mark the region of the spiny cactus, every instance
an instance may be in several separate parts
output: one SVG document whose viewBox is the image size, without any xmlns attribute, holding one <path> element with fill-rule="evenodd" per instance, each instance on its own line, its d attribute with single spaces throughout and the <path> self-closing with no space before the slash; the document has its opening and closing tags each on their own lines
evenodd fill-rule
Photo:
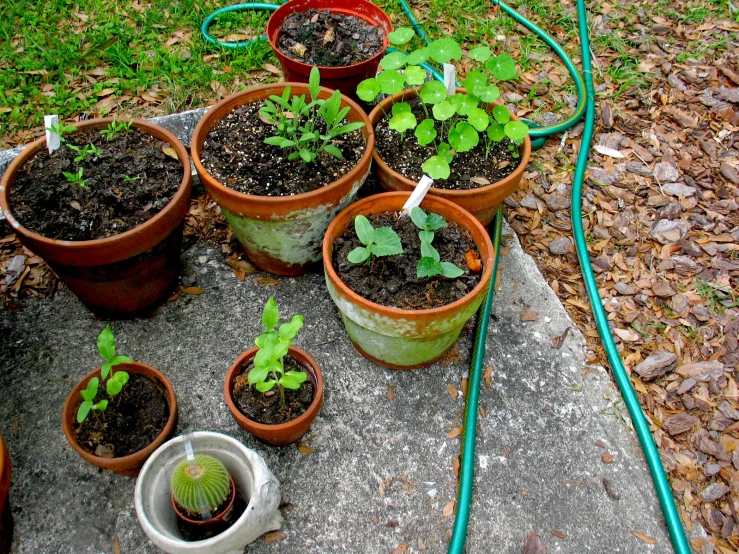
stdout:
<svg viewBox="0 0 739 554">
<path fill-rule="evenodd" d="M 223 464 L 213 456 L 205 455 L 196 455 L 193 464 L 185 460 L 177 465 L 171 476 L 171 488 L 176 504 L 191 514 L 201 514 L 201 509 L 196 486 L 202 490 L 209 509 L 212 512 L 222 505 L 229 495 L 231 487 L 229 475 Z"/>
</svg>

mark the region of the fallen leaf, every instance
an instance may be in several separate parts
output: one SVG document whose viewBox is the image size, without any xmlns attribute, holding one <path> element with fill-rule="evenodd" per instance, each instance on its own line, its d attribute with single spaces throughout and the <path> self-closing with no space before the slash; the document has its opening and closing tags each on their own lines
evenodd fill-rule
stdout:
<svg viewBox="0 0 739 554">
<path fill-rule="evenodd" d="M 444 507 L 442 511 L 442 514 L 444 518 L 451 516 L 454 512 L 456 501 L 449 501 Z"/>
<path fill-rule="evenodd" d="M 166 155 L 176 160 L 179 160 L 179 156 L 176 150 L 170 147 L 162 147 L 162 152 Z"/>
<path fill-rule="evenodd" d="M 625 157 L 620 151 L 601 145 L 594 145 L 593 149 L 602 154 L 617 159 L 621 159 Z"/>
<path fill-rule="evenodd" d="M 472 272 L 479 273 L 482 269 L 482 263 L 479 257 L 475 251 L 470 249 L 466 252 L 465 256 L 465 260 L 468 267 Z"/>
<path fill-rule="evenodd" d="M 525 542 L 524 547 L 523 554 L 547 554 L 547 549 L 543 542 L 536 532 L 537 531 L 532 531 L 527 538 Z"/>
<path fill-rule="evenodd" d="M 457 427 L 453 429 L 446 435 L 447 440 L 448 439 L 453 439 L 461 435 L 463 431 L 463 427 Z"/>
<path fill-rule="evenodd" d="M 563 345 L 568 334 L 571 328 L 569 325 L 561 335 L 551 337 L 551 347 L 554 349 L 560 349 Z"/>
<path fill-rule="evenodd" d="M 186 287 L 180 286 L 179 289 L 182 292 L 189 295 L 199 295 L 204 293 L 204 290 L 198 287 L 190 286 L 192 287 Z"/>
<path fill-rule="evenodd" d="M 624 341 L 627 342 L 634 342 L 639 341 L 643 336 L 633 329 L 624 329 L 616 328 L 612 330 Z"/>
<path fill-rule="evenodd" d="M 418 550 L 422 552 L 427 550 L 425 543 L 422 538 L 418 537 L 417 542 Z"/>
<path fill-rule="evenodd" d="M 534 321 L 538 320 L 538 312 L 527 306 L 523 308 L 520 314 L 520 320 L 523 322 L 530 321 Z"/>
<path fill-rule="evenodd" d="M 400 554 L 406 552 L 408 552 L 408 544 L 404 543 L 402 543 L 396 547 L 392 552 L 392 554 Z"/>
<path fill-rule="evenodd" d="M 389 401 L 393 401 L 395 398 L 394 386 L 390 385 L 388 387 L 388 395 Z"/>
<path fill-rule="evenodd" d="M 312 454 L 313 450 L 302 444 L 299 444 L 298 448 L 300 452 L 301 452 L 306 455 L 309 456 Z"/>
<path fill-rule="evenodd" d="M 491 375 L 493 370 L 492 366 L 487 366 L 484 371 L 482 377 L 485 382 L 486 386 L 486 387 L 490 387 L 492 383 Z"/>
<path fill-rule="evenodd" d="M 605 451 L 601 453 L 601 458 L 604 463 L 610 463 L 614 460 L 612 456 L 609 452 Z"/>
<path fill-rule="evenodd" d="M 648 544 L 657 544 L 657 540 L 645 534 L 639 532 L 633 531 L 632 530 L 632 534 L 639 539 L 644 542 Z"/>
<path fill-rule="evenodd" d="M 275 531 L 265 535 L 265 542 L 270 543 L 282 540 L 287 538 L 287 534 L 279 531 Z"/>
<path fill-rule="evenodd" d="M 269 72 L 274 74 L 279 75 L 282 73 L 281 69 L 270 63 L 265 63 L 264 68 Z"/>
<path fill-rule="evenodd" d="M 454 458 L 452 466 L 453 472 L 456 477 L 459 478 L 461 464 L 459 456 L 458 456 Z"/>
<path fill-rule="evenodd" d="M 480 185 L 489 185 L 490 181 L 486 178 L 482 176 L 477 176 L 470 178 L 470 181 Z"/>
<path fill-rule="evenodd" d="M 248 262 L 244 260 L 232 259 L 227 259 L 226 263 L 231 267 L 234 274 L 238 280 L 244 280 L 246 276 L 251 274 L 256 273 L 256 269 Z"/>
<path fill-rule="evenodd" d="M 448 384 L 447 386 L 447 390 L 451 398 L 455 401 L 458 399 L 459 392 L 455 385 L 451 385 L 453 384 Z"/>
<path fill-rule="evenodd" d="M 113 554 L 121 554 L 121 549 L 119 540 L 117 536 L 114 537 L 113 550 Z"/>
<path fill-rule="evenodd" d="M 14 438 L 18 438 L 20 434 L 19 429 L 19 420 L 17 419 L 13 419 L 12 424 L 12 434 Z"/>
<path fill-rule="evenodd" d="M 258 276 L 253 279 L 252 282 L 259 285 L 266 286 L 275 286 L 279 284 L 279 281 L 275 278 L 263 276 Z"/>
<path fill-rule="evenodd" d="M 565 539 L 566 538 L 566 534 L 560 531 L 556 530 L 552 530 L 552 534 L 557 537 L 561 539 Z"/>
</svg>

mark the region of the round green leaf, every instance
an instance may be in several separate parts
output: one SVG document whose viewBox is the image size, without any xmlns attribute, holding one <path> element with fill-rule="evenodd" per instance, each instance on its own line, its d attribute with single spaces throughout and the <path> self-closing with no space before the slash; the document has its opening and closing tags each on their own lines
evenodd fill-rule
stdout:
<svg viewBox="0 0 739 554">
<path fill-rule="evenodd" d="M 416 86 L 421 85 L 426 81 L 427 75 L 426 71 L 419 67 L 411 65 L 405 68 L 404 74 L 405 80 L 408 85 L 412 86 Z"/>
<path fill-rule="evenodd" d="M 441 263 L 437 261 L 430 257 L 422 257 L 418 264 L 417 269 L 417 276 L 418 278 L 434 276 L 440 274 L 442 269 Z"/>
<path fill-rule="evenodd" d="M 447 98 L 447 90 L 444 84 L 436 80 L 432 80 L 424 84 L 420 91 L 419 95 L 422 101 L 427 104 L 437 104 L 443 101 Z"/>
<path fill-rule="evenodd" d="M 477 71 L 473 71 L 468 74 L 466 78 L 461 84 L 470 92 L 474 92 L 477 87 L 483 87 L 487 85 L 487 76 L 483 72 Z"/>
<path fill-rule="evenodd" d="M 445 100 L 433 106 L 432 111 L 434 118 L 439 121 L 444 121 L 452 117 L 456 112 L 456 108 L 449 102 Z"/>
<path fill-rule="evenodd" d="M 406 65 L 406 55 L 401 52 L 394 52 L 389 54 L 388 54 L 381 59 L 380 64 L 381 68 L 385 70 L 390 70 L 402 68 Z"/>
<path fill-rule="evenodd" d="M 490 48 L 486 46 L 481 46 L 470 50 L 468 54 L 469 58 L 480 62 L 484 62 L 488 60 L 492 54 L 492 52 Z"/>
<path fill-rule="evenodd" d="M 516 68 L 514 60 L 510 55 L 503 53 L 488 60 L 485 67 L 492 73 L 497 80 L 510 80 L 516 76 Z"/>
<path fill-rule="evenodd" d="M 422 47 L 410 53 L 409 54 L 406 60 L 406 64 L 410 66 L 416 66 L 427 61 L 429 57 L 429 51 L 427 47 Z"/>
<path fill-rule="evenodd" d="M 465 152 L 470 150 L 476 146 L 479 142 L 479 136 L 476 129 L 466 121 L 463 121 L 456 124 L 449 132 L 449 142 L 452 148 L 458 152 Z"/>
<path fill-rule="evenodd" d="M 439 144 L 437 151 L 437 154 L 443 158 L 449 165 L 453 158 L 453 154 L 451 150 L 451 146 L 445 142 Z"/>
<path fill-rule="evenodd" d="M 439 63 L 447 63 L 452 60 L 461 60 L 462 52 L 460 45 L 454 40 L 450 38 L 442 38 L 434 41 L 428 46 L 429 52 L 429 56 L 435 61 Z"/>
<path fill-rule="evenodd" d="M 487 129 L 487 134 L 490 139 L 496 142 L 499 142 L 505 138 L 505 131 L 503 125 L 496 123 L 491 123 Z"/>
<path fill-rule="evenodd" d="M 357 96 L 361 99 L 366 102 L 370 102 L 374 101 L 377 96 L 380 92 L 380 86 L 378 80 L 375 78 L 369 78 L 359 83 L 357 90 Z"/>
<path fill-rule="evenodd" d="M 420 145 L 423 146 L 430 144 L 437 136 L 437 132 L 434 127 L 434 121 L 431 119 L 425 119 L 417 126 L 414 133 Z"/>
<path fill-rule="evenodd" d="M 511 140 L 516 141 L 520 141 L 524 139 L 528 134 L 529 130 L 528 126 L 524 123 L 520 121 L 509 121 L 505 126 L 505 133 Z"/>
<path fill-rule="evenodd" d="M 406 112 L 401 112 L 395 115 L 389 120 L 388 125 L 390 128 L 400 133 L 402 133 L 417 126 L 416 116 L 412 112 L 408 111 Z"/>
<path fill-rule="evenodd" d="M 448 99 L 455 108 L 457 113 L 461 115 L 466 115 L 473 109 L 477 107 L 479 101 L 472 93 L 463 94 L 457 93 Z"/>
<path fill-rule="evenodd" d="M 450 170 L 449 163 L 439 155 L 437 155 L 428 159 L 422 166 L 422 170 L 433 179 L 447 179 L 450 174 Z"/>
<path fill-rule="evenodd" d="M 478 108 L 474 108 L 468 112 L 467 117 L 469 122 L 476 130 L 481 132 L 485 130 L 489 123 L 489 117 L 487 113 L 484 109 Z"/>
<path fill-rule="evenodd" d="M 392 32 L 387 35 L 389 42 L 394 45 L 398 46 L 403 45 L 409 42 L 415 35 L 414 29 L 407 27 L 401 27 L 396 29 Z"/>
<path fill-rule="evenodd" d="M 403 90 L 405 81 L 403 75 L 396 70 L 388 70 L 383 72 L 376 78 L 380 88 L 380 91 L 385 94 L 397 94 Z"/>
<path fill-rule="evenodd" d="M 497 122 L 504 125 L 510 121 L 510 113 L 507 107 L 500 105 L 495 105 L 493 108 L 493 116 Z"/>
<path fill-rule="evenodd" d="M 480 100 L 486 103 L 490 103 L 496 101 L 500 96 L 500 91 L 498 87 L 494 86 L 488 85 L 483 87 L 476 87 L 473 92 Z"/>
<path fill-rule="evenodd" d="M 392 105 L 391 111 L 392 115 L 397 115 L 403 113 L 407 113 L 411 112 L 411 105 L 407 102 L 397 102 Z"/>
<path fill-rule="evenodd" d="M 111 379 L 106 382 L 106 386 L 107 392 L 109 396 L 114 396 L 120 393 L 122 389 L 123 385 L 117 379 Z"/>
<path fill-rule="evenodd" d="M 411 209 L 411 217 L 412 221 L 418 228 L 423 230 L 426 226 L 427 214 L 422 208 L 416 206 Z"/>
</svg>

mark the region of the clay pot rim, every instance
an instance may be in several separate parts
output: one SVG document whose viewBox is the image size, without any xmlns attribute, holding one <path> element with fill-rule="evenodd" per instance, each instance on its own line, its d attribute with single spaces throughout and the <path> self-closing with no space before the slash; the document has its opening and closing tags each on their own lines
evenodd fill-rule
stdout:
<svg viewBox="0 0 739 554">
<path fill-rule="evenodd" d="M 352 204 L 336 216 L 327 229 L 322 246 L 323 263 L 326 274 L 338 293 L 346 297 L 353 303 L 366 310 L 390 315 L 397 319 L 403 318 L 416 320 L 430 318 L 436 319 L 450 316 L 484 292 L 492 276 L 494 261 L 494 249 L 490 238 L 484 226 L 468 211 L 449 200 L 428 194 L 424 198 L 422 205 L 434 204 L 452 211 L 459 212 L 468 225 L 459 224 L 471 234 L 481 256 L 484 266 L 480 281 L 473 289 L 460 299 L 440 307 L 417 310 L 402 309 L 382 305 L 371 301 L 360 295 L 347 286 L 339 277 L 333 267 L 333 235 L 338 236 L 338 226 L 350 217 L 364 213 L 365 206 L 372 206 L 380 196 L 397 203 L 399 212 L 411 192 L 389 192 L 367 197 Z M 488 251 L 483 251 L 474 239 L 474 235 L 470 231 L 470 227 L 476 229 L 483 240 L 482 246 Z M 435 207 L 427 209 L 435 212 L 440 211 Z"/>
<path fill-rule="evenodd" d="M 294 203 L 308 202 L 359 178 L 365 166 L 370 162 L 373 155 L 375 139 L 373 126 L 368 116 L 356 102 L 342 94 L 342 107 L 350 107 L 350 113 L 355 113 L 366 126 L 361 130 L 366 140 L 364 154 L 348 172 L 337 179 L 315 190 L 290 196 L 270 196 L 254 195 L 237 191 L 225 185 L 206 170 L 202 163 L 200 155 L 204 143 L 216 123 L 236 108 L 265 99 L 290 85 L 292 96 L 304 94 L 308 97 L 309 93 L 306 83 L 290 82 L 279 82 L 258 85 L 225 97 L 210 108 L 197 123 L 191 139 L 191 155 L 193 163 L 206 189 L 212 187 L 221 195 L 237 201 L 259 202 L 268 206 L 278 206 L 289 202 Z M 335 91 L 322 86 L 318 96 L 328 97 Z M 216 117 L 216 113 L 228 107 L 223 116 Z M 255 99 L 249 98 L 256 95 Z"/>
<path fill-rule="evenodd" d="M 277 57 L 277 52 L 305 71 L 308 75 L 312 67 L 317 67 L 322 74 L 326 71 L 346 71 L 358 68 L 363 65 L 370 64 L 377 58 L 384 56 L 390 44 L 387 36 L 393 29 L 392 22 L 386 12 L 378 6 L 369 2 L 362 2 L 362 0 L 354 0 L 358 3 L 368 3 L 379 10 L 385 17 L 385 22 L 390 30 L 385 30 L 383 37 L 383 45 L 381 50 L 376 54 L 369 58 L 350 65 L 340 66 L 316 66 L 291 58 L 278 49 L 276 42 L 281 28 L 272 23 L 273 19 L 278 19 L 274 16 L 282 10 L 289 11 L 288 15 L 309 9 L 325 9 L 332 13 L 338 13 L 342 15 L 349 13 L 357 17 L 374 26 L 384 28 L 382 24 L 367 17 L 363 14 L 346 7 L 337 7 L 331 8 L 327 7 L 317 8 L 293 9 L 289 2 L 284 3 L 270 15 L 267 26 L 266 31 L 267 38 Z"/>
<path fill-rule="evenodd" d="M 185 516 L 177 505 L 173 494 L 170 494 L 172 505 L 176 516 L 182 520 L 192 525 L 199 526 L 209 525 L 218 521 L 222 520 L 225 515 L 227 515 L 232 508 L 236 498 L 236 487 L 232 477 L 229 473 L 229 480 L 231 484 L 231 498 L 227 507 L 220 513 L 217 516 L 206 521 L 200 520 L 193 520 Z"/>
<path fill-rule="evenodd" d="M 12 476 L 12 468 L 8 449 L 1 434 L 0 433 L 0 512 L 3 510 L 4 504 L 9 492 L 9 487 Z M 8 490 L 1 487 L 4 483 L 4 479 L 7 474 L 7 480 Z"/>
<path fill-rule="evenodd" d="M 308 353 L 294 346 L 290 346 L 288 353 L 303 366 L 310 376 L 312 371 L 314 379 L 314 397 L 309 407 L 298 417 L 287 422 L 279 424 L 263 424 L 249 418 L 240 411 L 234 402 L 232 393 L 234 380 L 240 373 L 243 365 L 255 356 L 260 347 L 254 346 L 238 356 L 226 374 L 224 382 L 224 394 L 227 405 L 237 423 L 244 421 L 250 426 L 260 431 L 275 433 L 288 430 L 314 418 L 322 402 L 324 385 L 323 376 L 318 364 Z"/>
<path fill-rule="evenodd" d="M 113 470 L 112 465 L 125 469 L 143 465 L 147 458 L 172 435 L 175 429 L 177 418 L 177 402 L 175 392 L 169 380 L 158 370 L 146 364 L 134 361 L 135 362 L 118 364 L 114 367 L 132 374 L 140 374 L 161 385 L 164 389 L 164 394 L 169 407 L 169 416 L 164 428 L 158 436 L 144 448 L 127 456 L 108 458 L 99 457 L 83 449 L 78 443 L 74 429 L 77 410 L 83 399 L 79 393 L 93 376 L 100 377 L 101 366 L 90 372 L 75 385 L 66 400 L 62 412 L 62 427 L 65 435 L 72 448 L 86 461 L 94 466 Z"/>
<path fill-rule="evenodd" d="M 443 189 L 432 186 L 429 190 L 430 194 L 442 194 L 446 197 L 458 199 L 475 194 L 485 193 L 491 190 L 507 186 L 525 172 L 530 158 L 532 148 L 530 137 L 526 136 L 522 145 L 520 162 L 514 172 L 502 179 L 487 185 L 466 190 L 448 189 Z M 369 114 L 369 118 L 373 126 L 377 124 L 384 115 L 385 109 L 405 97 L 416 98 L 421 87 L 412 87 L 389 97 L 384 98 Z M 409 187 L 415 187 L 418 183 L 405 177 L 389 166 L 375 149 L 373 149 L 373 161 L 384 170 L 394 175 L 401 182 Z M 456 87 L 457 93 L 466 94 L 466 89 L 461 87 Z M 511 120 L 521 120 L 515 114 L 511 113 Z M 487 103 L 491 106 L 496 103 Z"/>
<path fill-rule="evenodd" d="M 175 207 L 188 192 L 191 176 L 188 151 L 177 137 L 167 129 L 143 119 L 122 116 L 98 118 L 75 123 L 78 131 L 107 127 L 109 123 L 115 120 L 126 121 L 133 121 L 133 126 L 169 144 L 176 150 L 183 166 L 183 176 L 178 189 L 166 206 L 150 219 L 122 233 L 103 238 L 81 241 L 74 241 L 50 239 L 21 225 L 12 214 L 9 204 L 9 193 L 21 167 L 46 146 L 46 137 L 41 137 L 24 148 L 10 163 L 4 173 L 0 182 L 0 206 L 8 222 L 15 232 L 47 246 L 61 246 L 73 250 L 85 250 L 95 247 L 99 248 L 108 247 L 118 242 L 139 237 L 141 233 L 157 225 L 167 217 L 166 212 Z"/>
</svg>

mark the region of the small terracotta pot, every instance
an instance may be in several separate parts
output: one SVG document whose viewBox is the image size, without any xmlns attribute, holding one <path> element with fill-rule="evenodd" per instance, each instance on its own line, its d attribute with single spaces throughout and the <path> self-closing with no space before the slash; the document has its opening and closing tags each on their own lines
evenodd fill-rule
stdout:
<svg viewBox="0 0 739 554">
<path fill-rule="evenodd" d="M 178 518 L 191 525 L 205 528 L 221 524 L 229 516 L 236 498 L 236 488 L 230 474 L 229 478 L 231 485 L 231 495 L 227 507 L 220 513 L 216 516 L 208 520 L 195 520 L 188 517 L 177 504 L 173 495 L 171 495 L 171 500 L 173 509 Z"/>
<path fill-rule="evenodd" d="M 501 180 L 491 184 L 468 190 L 449 190 L 433 187 L 429 190 L 428 194 L 446 199 L 459 205 L 474 215 L 486 227 L 492 220 L 499 206 L 507 196 L 515 191 L 527 167 L 531 152 L 531 142 L 528 136 L 524 140 L 520 152 L 519 165 L 513 173 Z M 416 182 L 403 176 L 395 171 L 386 163 L 375 149 L 373 153 L 375 164 L 375 170 L 382 185 L 387 191 L 414 191 Z M 385 115 L 391 113 L 392 105 L 396 102 L 412 100 L 416 98 L 421 87 L 416 87 L 386 98 L 379 103 L 372 111 L 369 117 L 374 128 Z M 457 87 L 457 93 L 466 93 L 466 89 Z M 487 104 L 488 111 L 492 110 L 493 104 Z M 515 115 L 511 113 L 511 119 L 518 120 Z"/>
<path fill-rule="evenodd" d="M 11 466 L 9 453 L 1 435 L 0 436 L 0 554 L 7 554 L 10 550 L 12 542 L 13 530 L 13 521 L 9 498 L 9 493 L 11 477 Z"/>
<path fill-rule="evenodd" d="M 105 238 L 86 241 L 66 241 L 47 238 L 24 227 L 14 218 L 9 205 L 10 191 L 21 167 L 37 153 L 46 147 L 46 139 L 42 137 L 27 147 L 10 163 L 0 182 L 0 204 L 7 220 L 24 246 L 44 259 L 56 274 L 91 311 L 98 315 L 108 317 L 134 317 L 151 311 L 168 297 L 176 285 L 181 265 L 180 252 L 185 216 L 188 210 L 191 191 L 191 173 L 187 150 L 178 138 L 162 127 L 139 119 L 134 119 L 134 127 L 169 143 L 184 163 L 180 187 L 169 203 L 151 219 L 121 234 Z M 113 118 L 108 117 L 74 124 L 79 131 L 106 128 Z"/>
<path fill-rule="evenodd" d="M 288 353 L 303 367 L 314 387 L 314 399 L 308 409 L 300 416 L 286 423 L 273 425 L 259 423 L 248 418 L 236 407 L 232 397 L 233 393 L 234 379 L 247 367 L 259 348 L 255 346 L 242 354 L 238 357 L 228 371 L 224 383 L 224 396 L 229 409 L 234 418 L 240 426 L 263 442 L 276 446 L 285 446 L 296 442 L 303 437 L 318 414 L 322 403 L 323 395 L 323 377 L 319 367 L 315 360 L 303 350 L 291 346 Z"/>
<path fill-rule="evenodd" d="M 140 451 L 126 456 L 110 458 L 103 458 L 90 453 L 82 448 L 78 443 L 75 432 L 75 426 L 78 409 L 83 400 L 81 393 L 86 387 L 89 380 L 93 377 L 100 377 L 101 368 L 92 371 L 79 381 L 68 396 L 63 409 L 62 420 L 62 426 L 65 436 L 72 447 L 85 461 L 98 468 L 107 469 L 119 474 L 131 477 L 137 476 L 148 457 L 161 445 L 172 436 L 176 428 L 178 413 L 176 395 L 168 379 L 157 369 L 139 362 L 117 364 L 113 371 L 122 370 L 132 375 L 136 374 L 144 376 L 156 384 L 165 395 L 169 408 L 169 417 L 164 428 L 154 441 Z"/>
<path fill-rule="evenodd" d="M 471 214 L 450 201 L 434 196 L 426 196 L 420 205 L 425 211 L 440 214 L 448 221 L 456 223 L 469 232 L 479 252 L 483 267 L 481 280 L 474 289 L 461 299 L 441 307 L 421 310 L 411 310 L 388 307 L 369 301 L 355 292 L 343 283 L 333 268 L 332 259 L 334 241 L 343 234 L 357 215 L 367 216 L 400 211 L 411 193 L 395 192 L 375 195 L 356 202 L 340 213 L 329 226 L 323 242 L 323 262 L 327 288 L 332 299 L 339 309 L 348 334 L 357 350 L 364 356 L 376 363 L 392 369 L 409 369 L 428 366 L 442 356 L 456 341 L 464 325 L 474 314 L 485 296 L 493 272 L 494 250 L 490 238 L 482 224 Z"/>
<path fill-rule="evenodd" d="M 265 100 L 272 95 L 281 95 L 286 86 L 291 86 L 293 95 L 309 95 L 307 87 L 299 83 L 276 83 L 257 86 L 225 98 L 205 113 L 195 128 L 191 143 L 192 158 L 201 181 L 210 195 L 219 205 L 233 232 L 254 264 L 261 269 L 279 275 L 296 275 L 307 273 L 320 261 L 322 236 L 335 214 L 353 201 L 357 192 L 369 173 L 374 145 L 374 134 L 368 117 L 358 105 L 347 97 L 342 97 L 342 107 L 351 107 L 346 119 L 352 122 L 364 122 L 365 126 L 361 131 L 366 141 L 366 151 L 358 163 L 346 174 L 339 179 L 317 190 L 291 196 L 260 196 L 241 193 L 222 184 L 205 169 L 201 161 L 201 155 L 204 143 L 215 124 L 229 113 L 240 106 Z M 324 99 L 330 97 L 333 91 L 323 88 L 318 96 Z"/>
<path fill-rule="evenodd" d="M 381 59 L 384 55 L 389 43 L 386 34 L 393 31 L 392 21 L 384 11 L 367 0 L 291 0 L 280 7 L 271 15 L 267 25 L 266 34 L 272 48 L 281 65 L 285 80 L 307 83 L 310 72 L 313 66 L 290 57 L 281 52 L 277 45 L 277 41 L 283 21 L 293 13 L 314 9 L 326 9 L 333 13 L 355 16 L 375 26 L 381 26 L 385 31 L 382 50 L 369 59 L 347 66 L 331 67 L 319 66 L 322 85 L 333 90 L 339 90 L 344 94 L 356 100 L 356 88 L 361 81 L 375 76 Z"/>
</svg>

